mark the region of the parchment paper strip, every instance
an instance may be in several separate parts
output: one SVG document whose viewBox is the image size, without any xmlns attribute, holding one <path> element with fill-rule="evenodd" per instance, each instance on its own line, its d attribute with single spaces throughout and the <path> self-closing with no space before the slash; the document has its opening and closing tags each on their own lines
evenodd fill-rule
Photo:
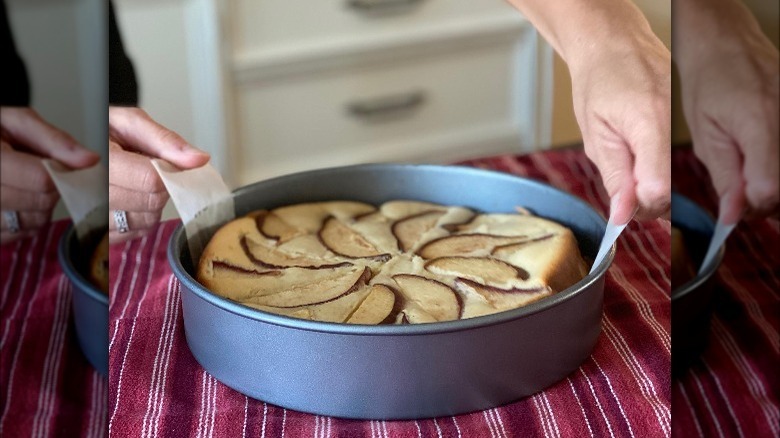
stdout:
<svg viewBox="0 0 780 438">
<path fill-rule="evenodd" d="M 231 192 L 218 172 L 209 164 L 196 169 L 182 170 L 166 161 L 153 158 L 152 163 L 160 176 L 173 202 L 184 225 L 193 266 L 197 266 L 200 256 L 208 241 L 218 227 L 226 222 L 235 218 L 234 200 Z"/>
<path fill-rule="evenodd" d="M 106 168 L 100 163 L 85 169 L 73 170 L 54 160 L 46 159 L 43 163 L 54 183 L 73 221 L 77 237 L 80 243 L 85 243 L 91 236 L 94 231 L 104 235 L 108 228 L 108 195 L 107 186 L 108 176 Z"/>
</svg>

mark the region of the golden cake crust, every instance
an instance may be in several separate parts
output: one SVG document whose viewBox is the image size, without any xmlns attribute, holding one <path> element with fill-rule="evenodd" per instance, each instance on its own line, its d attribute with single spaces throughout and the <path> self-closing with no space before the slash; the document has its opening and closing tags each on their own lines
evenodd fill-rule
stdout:
<svg viewBox="0 0 780 438">
<path fill-rule="evenodd" d="M 479 214 L 469 209 L 414 201 L 397 200 L 387 202 L 378 207 L 358 202 L 338 201 L 298 204 L 270 210 L 259 210 L 227 223 L 216 232 L 202 254 L 197 271 L 197 281 L 218 295 L 260 310 L 306 319 L 361 324 L 438 322 L 480 316 L 520 307 L 565 289 L 584 277 L 588 271 L 572 232 L 560 224 L 528 214 Z"/>
</svg>

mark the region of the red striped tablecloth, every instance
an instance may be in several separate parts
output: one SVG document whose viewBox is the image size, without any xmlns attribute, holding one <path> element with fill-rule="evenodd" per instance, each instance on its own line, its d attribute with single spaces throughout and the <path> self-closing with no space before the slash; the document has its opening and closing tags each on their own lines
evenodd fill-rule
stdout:
<svg viewBox="0 0 780 438">
<path fill-rule="evenodd" d="M 679 380 L 673 381 L 673 417 L 676 435 L 683 437 L 780 437 L 780 410 L 778 369 L 780 341 L 777 330 L 780 319 L 780 235 L 780 224 L 775 218 L 742 222 L 726 242 L 727 249 L 724 261 L 718 272 L 715 294 L 715 306 L 708 346 L 702 355 Z M 689 150 L 676 150 L 673 156 L 672 168 L 676 190 L 716 215 L 717 209 L 717 197 L 711 187 L 706 169 L 697 161 Z"/>
<path fill-rule="evenodd" d="M 69 222 L 57 221 L 32 238 L 0 246 L 0 276 L 2 319 L 2 332 L 0 342 L 0 431 L 1 437 L 107 437 L 107 380 L 90 366 L 79 348 L 72 319 L 72 294 L 70 284 L 61 269 L 57 259 L 57 245 Z"/>
<path fill-rule="evenodd" d="M 111 436 L 274 437 L 286 436 L 457 437 L 516 437 L 539 436 L 583 437 L 624 436 L 645 438 L 671 435 L 670 324 L 669 224 L 659 220 L 642 224 L 632 223 L 619 242 L 617 258 L 606 279 L 603 331 L 592 357 L 566 379 L 542 392 L 505 406 L 464 415 L 415 421 L 355 421 L 304 414 L 248 398 L 216 381 L 197 364 L 187 347 L 182 324 L 179 283 L 173 278 L 164 250 L 177 222 L 163 223 L 148 237 L 111 248 L 110 352 L 109 427 Z M 580 151 L 560 151 L 519 157 L 509 156 L 473 161 L 466 164 L 508 172 L 542 180 L 586 199 L 603 212 L 608 205 L 595 169 Z"/>
</svg>

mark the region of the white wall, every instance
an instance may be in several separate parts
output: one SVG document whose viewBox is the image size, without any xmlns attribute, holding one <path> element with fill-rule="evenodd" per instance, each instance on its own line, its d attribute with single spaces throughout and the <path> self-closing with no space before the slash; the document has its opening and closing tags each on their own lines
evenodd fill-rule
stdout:
<svg viewBox="0 0 780 438">
<path fill-rule="evenodd" d="M 31 105 L 49 122 L 72 135 L 77 141 L 101 155 L 103 161 L 107 166 L 107 135 L 105 106 L 107 99 L 107 36 L 105 22 L 107 7 L 104 0 L 6 0 L 6 7 L 17 50 L 25 62 L 31 87 Z M 53 218 L 58 220 L 69 216 L 61 201 L 55 209 Z"/>
<path fill-rule="evenodd" d="M 184 11 L 187 0 L 122 0 L 114 2 L 118 23 L 125 49 L 133 63 L 139 84 L 140 98 L 140 106 L 148 111 L 157 121 L 178 133 L 190 141 L 194 141 L 193 115 L 191 110 L 190 77 L 188 66 Z"/>
</svg>

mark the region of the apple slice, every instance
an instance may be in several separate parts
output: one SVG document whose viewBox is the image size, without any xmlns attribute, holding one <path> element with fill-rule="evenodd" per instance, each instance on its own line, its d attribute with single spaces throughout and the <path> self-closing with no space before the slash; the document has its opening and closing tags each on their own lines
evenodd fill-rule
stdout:
<svg viewBox="0 0 780 438">
<path fill-rule="evenodd" d="M 414 304 L 437 321 L 446 321 L 459 319 L 462 309 L 460 297 L 454 290 L 445 284 L 438 281 L 417 275 L 411 274 L 397 274 L 392 277 L 399 287 L 405 299 Z M 412 319 L 413 309 L 405 309 L 404 312 L 412 323 Z"/>
<path fill-rule="evenodd" d="M 514 253 L 520 249 L 532 244 L 549 240 L 557 235 L 553 233 L 548 233 L 536 237 L 530 238 L 526 240 L 520 242 L 497 246 L 491 251 L 491 255 L 499 257 L 507 257 Z"/>
<path fill-rule="evenodd" d="M 438 221 L 445 213 L 445 211 L 438 210 L 429 210 L 400 219 L 393 223 L 391 230 L 398 242 L 398 246 L 401 251 L 410 251 L 419 242 L 422 236 L 436 225 Z"/>
<path fill-rule="evenodd" d="M 352 324 L 357 324 L 376 325 L 386 320 L 393 310 L 395 302 L 395 294 L 390 288 L 384 285 L 379 284 L 370 286 L 368 294 L 355 310 L 344 322 Z"/>
<path fill-rule="evenodd" d="M 290 308 L 259 305 L 249 301 L 242 302 L 245 305 L 272 313 L 304 319 L 317 321 L 343 323 L 352 316 L 370 294 L 372 289 L 368 287 L 363 287 L 358 290 L 330 301 L 324 303 L 300 307 L 294 307 Z"/>
<path fill-rule="evenodd" d="M 484 283 L 495 285 L 504 285 L 521 280 L 527 280 L 530 276 L 525 270 L 500 260 L 485 257 L 481 258 L 474 258 L 458 256 L 451 257 L 442 257 L 430 260 L 425 265 L 425 269 L 432 273 L 440 275 L 459 277 L 463 277 Z"/>
<path fill-rule="evenodd" d="M 392 220 L 398 220 L 422 213 L 426 212 L 435 211 L 445 212 L 448 207 L 441 205 L 427 202 L 407 200 L 396 200 L 394 201 L 388 201 L 381 205 L 379 209 L 382 214 Z"/>
<path fill-rule="evenodd" d="M 496 246 L 522 242 L 527 238 L 523 236 L 498 236 L 486 234 L 457 234 L 443 237 L 430 241 L 417 251 L 417 254 L 424 259 L 430 259 L 455 255 L 466 256 L 472 255 L 477 256 L 481 256 L 488 255 L 491 250 Z"/>
<path fill-rule="evenodd" d="M 551 294 L 552 292 L 550 288 L 545 286 L 534 286 L 526 288 L 515 287 L 508 289 L 504 289 L 493 286 L 486 285 L 464 278 L 457 278 L 455 281 L 455 288 L 459 291 L 467 295 L 471 293 L 475 293 L 484 298 L 490 305 L 498 310 L 506 310 L 521 307 Z"/>
<path fill-rule="evenodd" d="M 209 268 L 199 272 L 197 276 L 197 281 L 210 290 L 221 296 L 235 300 L 241 299 L 255 295 L 258 282 L 263 282 L 272 277 L 278 277 L 282 275 L 282 271 L 274 270 L 260 271 L 248 269 L 223 261 L 209 260 L 201 262 Z"/>
<path fill-rule="evenodd" d="M 276 208 L 271 212 L 278 217 L 288 225 L 305 233 L 316 233 L 321 227 L 325 219 L 331 216 L 344 220 L 351 220 L 357 216 L 364 215 L 376 211 L 376 207 L 365 203 L 348 201 L 329 201 L 325 202 L 318 202 L 298 204 Z"/>
<path fill-rule="evenodd" d="M 473 233 L 501 236 L 527 236 L 532 237 L 553 232 L 562 228 L 559 224 L 547 220 L 540 217 L 516 214 L 491 213 L 476 216 L 470 221 L 456 227 L 454 231 L 462 233 L 475 234 Z"/>
<path fill-rule="evenodd" d="M 323 244 L 334 253 L 343 257 L 352 258 L 368 258 L 377 259 L 384 261 L 390 258 L 390 254 L 385 253 L 381 253 L 368 241 L 364 237 L 347 226 L 337 218 L 331 216 L 326 219 L 318 235 Z"/>
<path fill-rule="evenodd" d="M 292 226 L 286 222 L 275 213 L 266 211 L 255 216 L 256 224 L 259 232 L 266 238 L 282 243 L 286 242 L 305 233 L 304 231 Z"/>
<path fill-rule="evenodd" d="M 247 303 L 282 308 L 290 308 L 306 306 L 328 302 L 347 295 L 354 292 L 367 283 L 371 276 L 370 268 L 364 268 L 331 278 L 319 281 L 311 279 L 305 283 L 301 283 L 274 293 L 251 297 L 243 301 Z"/>
<path fill-rule="evenodd" d="M 204 249 L 199 261 L 198 271 L 204 277 L 208 277 L 213 276 L 211 261 L 216 260 L 229 261 L 230 265 L 249 271 L 257 270 L 257 266 L 247 257 L 242 248 L 240 239 L 235 236 L 256 236 L 257 239 L 262 239 L 256 228 L 253 216 L 251 214 L 231 221 L 219 228 Z"/>
<path fill-rule="evenodd" d="M 269 269 L 282 269 L 290 267 L 296 267 L 306 269 L 323 269 L 353 266 L 348 262 L 327 263 L 322 259 L 308 257 L 304 255 L 294 256 L 279 250 L 275 248 L 271 248 L 255 241 L 247 236 L 242 237 L 242 247 L 246 253 L 247 257 L 256 265 L 262 268 Z"/>
</svg>

